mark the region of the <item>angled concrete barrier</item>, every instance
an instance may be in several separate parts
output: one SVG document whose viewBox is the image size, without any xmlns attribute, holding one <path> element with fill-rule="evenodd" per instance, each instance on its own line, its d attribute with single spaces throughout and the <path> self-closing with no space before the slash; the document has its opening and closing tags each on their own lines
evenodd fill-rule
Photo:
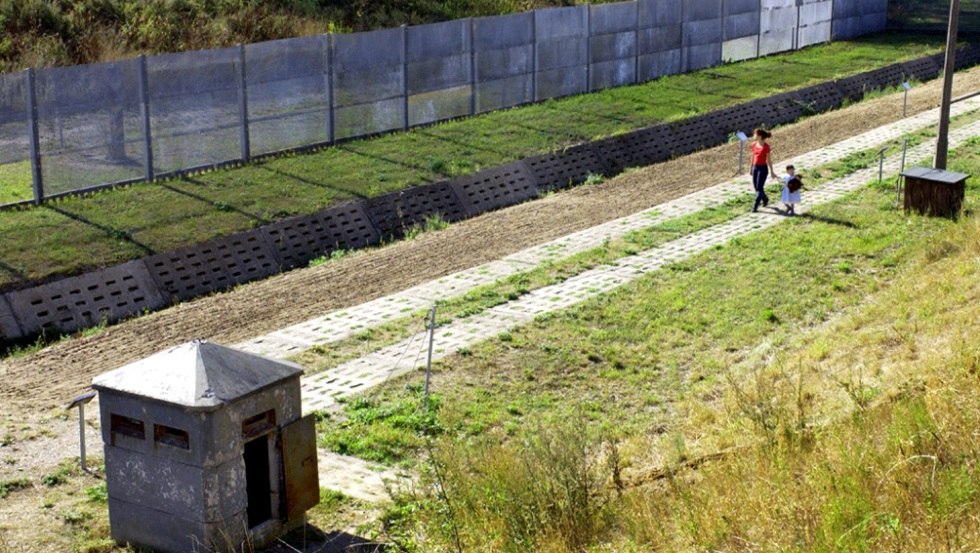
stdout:
<svg viewBox="0 0 980 553">
<path fill-rule="evenodd" d="M 19 324 L 12 308 L 9 302 L 6 294 L 0 294 L 0 341 L 14 339 L 24 336 L 24 333 Z"/>
<path fill-rule="evenodd" d="M 97 325 L 104 321 L 113 322 L 142 311 L 159 309 L 165 303 L 143 260 L 137 260 L 7 294 L 7 298 L 25 336 L 47 331 L 64 332 Z"/>
<path fill-rule="evenodd" d="M 402 237 L 406 229 L 423 223 L 428 217 L 438 214 L 445 221 L 455 221 L 465 218 L 466 213 L 447 180 L 437 183 L 415 187 L 373 198 L 367 202 L 367 211 L 381 237 Z"/>
<path fill-rule="evenodd" d="M 516 204 L 536 197 L 539 193 L 534 178 L 523 161 L 520 161 L 482 171 L 476 174 L 460 177 L 451 182 L 452 189 L 469 216 L 473 217 L 485 212 Z"/>
<path fill-rule="evenodd" d="M 609 172 L 604 163 L 591 144 L 584 144 L 560 151 L 528 158 L 525 162 L 536 182 L 539 190 L 546 191 L 551 191 L 564 188 L 584 182 L 590 175 L 605 175 Z"/>
<path fill-rule="evenodd" d="M 709 147 L 715 146 L 727 139 L 727 134 L 719 130 L 707 117 L 703 115 L 668 124 L 666 141 L 673 157 L 681 156 Z"/>
<path fill-rule="evenodd" d="M 807 104 L 801 95 L 796 91 L 790 91 L 765 98 L 760 100 L 757 105 L 762 123 L 768 127 L 772 127 L 794 121 L 807 114 Z"/>
<path fill-rule="evenodd" d="M 260 229 L 248 232 L 235 234 L 177 250 L 153 255 L 146 258 L 146 265 L 165 301 L 183 301 L 228 288 L 232 286 L 272 275 L 279 271 L 279 261 L 274 250 Z"/>
<path fill-rule="evenodd" d="M 925 57 L 903 63 L 903 68 L 907 79 L 930 80 L 936 78 L 942 69 L 936 64 L 934 59 L 930 57 Z"/>
<path fill-rule="evenodd" d="M 808 113 L 818 113 L 835 109 L 843 103 L 844 96 L 838 86 L 833 82 L 828 82 L 820 85 L 812 86 L 799 91 L 799 98 L 805 105 Z"/>
<path fill-rule="evenodd" d="M 311 260 L 337 250 L 354 249 L 376 244 L 380 241 L 380 235 L 365 210 L 364 202 L 352 202 L 309 215 L 291 218 L 267 226 L 262 229 L 275 249 L 283 269 L 293 268 L 307 265 Z"/>
<path fill-rule="evenodd" d="M 707 113 L 707 117 L 710 123 L 719 131 L 723 133 L 726 137 L 740 130 L 747 134 L 751 134 L 752 130 L 760 125 L 761 117 L 755 102 L 748 102 L 720 110 Z"/>
<path fill-rule="evenodd" d="M 666 142 L 668 131 L 667 126 L 663 125 L 657 126 L 612 137 L 594 143 L 596 153 L 601 158 L 611 174 L 618 174 L 628 167 L 644 166 L 667 160 L 671 155 L 670 145 Z"/>
</svg>

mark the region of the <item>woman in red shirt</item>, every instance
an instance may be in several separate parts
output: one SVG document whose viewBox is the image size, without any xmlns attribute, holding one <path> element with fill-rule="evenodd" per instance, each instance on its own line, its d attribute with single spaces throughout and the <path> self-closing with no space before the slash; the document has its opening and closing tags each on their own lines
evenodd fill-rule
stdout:
<svg viewBox="0 0 980 553">
<path fill-rule="evenodd" d="M 752 168 L 751 172 L 753 185 L 757 194 L 755 200 L 752 211 L 757 212 L 760 203 L 764 206 L 768 205 L 769 199 L 765 192 L 764 187 L 769 174 L 775 175 L 770 157 L 771 146 L 765 141 L 772 136 L 770 132 L 758 128 L 754 130 L 754 142 L 752 145 Z"/>
</svg>

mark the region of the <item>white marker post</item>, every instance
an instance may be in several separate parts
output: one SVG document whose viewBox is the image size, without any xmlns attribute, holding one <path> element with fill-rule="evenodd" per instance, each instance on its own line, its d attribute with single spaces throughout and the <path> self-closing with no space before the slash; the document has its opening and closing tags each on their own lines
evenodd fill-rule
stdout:
<svg viewBox="0 0 980 553">
<path fill-rule="evenodd" d="M 907 109 L 907 102 L 908 92 L 912 86 L 907 81 L 902 83 L 904 89 L 903 112 L 903 119 L 906 115 Z"/>
<path fill-rule="evenodd" d="M 747 135 L 741 131 L 737 131 L 736 135 L 740 142 L 739 150 L 738 175 L 742 174 L 744 144 L 748 139 Z"/>
</svg>

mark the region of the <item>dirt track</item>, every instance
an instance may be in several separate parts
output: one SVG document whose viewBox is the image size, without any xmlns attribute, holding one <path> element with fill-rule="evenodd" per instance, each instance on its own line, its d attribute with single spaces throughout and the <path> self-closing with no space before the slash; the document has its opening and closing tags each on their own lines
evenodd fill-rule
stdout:
<svg viewBox="0 0 980 553">
<path fill-rule="evenodd" d="M 34 354 L 0 362 L 0 415 L 17 419 L 58 407 L 87 387 L 95 375 L 195 337 L 231 344 L 341 308 L 364 302 L 631 213 L 717 183 L 735 174 L 737 146 L 729 144 L 623 175 L 602 184 L 582 187 L 458 223 L 447 229 L 411 240 L 367 251 L 314 268 L 295 271 L 113 326 L 98 335 L 65 340 Z M 772 141 L 775 164 L 778 168 L 781 159 L 819 148 L 901 117 L 901 94 L 856 105 L 777 130 Z M 935 81 L 912 90 L 909 95 L 909 115 L 938 106 L 940 83 Z M 980 68 L 957 75 L 956 95 L 980 89 Z"/>
</svg>

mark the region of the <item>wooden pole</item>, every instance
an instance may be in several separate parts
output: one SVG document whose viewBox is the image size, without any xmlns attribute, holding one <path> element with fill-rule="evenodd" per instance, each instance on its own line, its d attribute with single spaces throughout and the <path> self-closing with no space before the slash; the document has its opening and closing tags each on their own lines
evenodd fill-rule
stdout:
<svg viewBox="0 0 980 553">
<path fill-rule="evenodd" d="M 955 57 L 959 7 L 959 0 L 951 0 L 944 70 L 944 79 L 942 93 L 940 119 L 937 142 L 937 147 L 934 168 L 945 170 L 947 165 L 948 147 L 948 136 L 950 117 L 950 109 L 952 90 L 952 83 L 955 67 Z"/>
</svg>

